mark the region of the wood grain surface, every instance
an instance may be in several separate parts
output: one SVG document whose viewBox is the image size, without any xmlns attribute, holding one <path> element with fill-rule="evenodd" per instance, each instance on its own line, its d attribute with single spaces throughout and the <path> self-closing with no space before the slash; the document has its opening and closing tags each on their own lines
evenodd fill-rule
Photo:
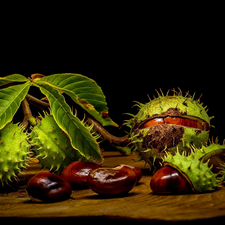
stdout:
<svg viewBox="0 0 225 225">
<path fill-rule="evenodd" d="M 83 190 L 74 190 L 70 199 L 61 202 L 51 203 L 35 203 L 31 202 L 29 197 L 26 192 L 24 187 L 15 192 L 5 193 L 0 193 L 0 221 L 9 221 L 14 220 L 19 223 L 21 221 L 30 223 L 33 219 L 45 222 L 50 220 L 52 221 L 65 222 L 69 219 L 74 219 L 74 223 L 80 220 L 84 222 L 89 221 L 104 224 L 110 220 L 121 223 L 129 220 L 129 224 L 144 223 L 162 224 L 171 223 L 180 223 L 185 224 L 191 222 L 191 223 L 203 221 L 211 222 L 225 221 L 225 186 L 216 191 L 210 193 L 181 195 L 154 195 L 151 190 L 149 184 L 151 177 L 148 173 L 148 171 L 143 162 L 134 162 L 135 155 L 127 156 L 122 156 L 117 152 L 105 152 L 104 155 L 105 156 L 104 167 L 112 167 L 120 163 L 138 166 L 143 171 L 144 175 L 139 184 L 136 185 L 126 196 L 114 198 L 103 198 L 89 189 Z M 22 182 L 26 183 L 28 179 L 40 170 L 40 165 L 33 161 L 27 173 L 21 176 Z"/>
</svg>

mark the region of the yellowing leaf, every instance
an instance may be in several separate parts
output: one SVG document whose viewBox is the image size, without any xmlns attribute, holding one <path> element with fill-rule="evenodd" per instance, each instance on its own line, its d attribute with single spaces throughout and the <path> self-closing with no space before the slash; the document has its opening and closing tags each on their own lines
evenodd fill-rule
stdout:
<svg viewBox="0 0 225 225">
<path fill-rule="evenodd" d="M 118 126 L 108 115 L 108 109 L 104 94 L 101 89 L 96 83 L 95 81 L 85 76 L 79 74 L 75 74 L 69 73 L 71 74 L 55 74 L 43 77 L 33 81 L 41 85 L 43 84 L 48 85 L 57 90 L 70 96 L 75 103 L 79 105 L 99 122 L 104 126 L 107 125 Z"/>
<path fill-rule="evenodd" d="M 102 158 L 99 146 L 97 142 L 90 132 L 83 124 L 78 118 L 73 115 L 69 106 L 65 101 L 64 96 L 50 86 L 43 83 L 41 83 L 37 80 L 34 85 L 39 87 L 42 93 L 48 98 L 50 105 L 52 114 L 55 120 L 58 125 L 68 136 L 70 138 L 71 144 L 75 149 L 79 151 L 81 155 L 82 155 L 88 160 L 100 162 L 102 161 Z"/>
</svg>

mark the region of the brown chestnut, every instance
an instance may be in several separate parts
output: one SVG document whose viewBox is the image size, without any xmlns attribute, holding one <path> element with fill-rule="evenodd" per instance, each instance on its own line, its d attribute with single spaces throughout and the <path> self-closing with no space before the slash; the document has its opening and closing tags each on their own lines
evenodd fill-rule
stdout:
<svg viewBox="0 0 225 225">
<path fill-rule="evenodd" d="M 91 189 L 95 192 L 102 195 L 116 195 L 128 193 L 135 185 L 137 181 L 137 177 L 136 174 L 133 169 L 125 166 L 120 166 L 122 167 L 110 168 L 99 168 L 91 171 L 89 175 L 88 176 L 88 184 Z"/>
<path fill-rule="evenodd" d="M 59 176 L 55 174 L 47 172 L 40 172 L 28 181 L 26 189 L 33 202 L 55 202 L 65 200 L 69 198 L 72 192 L 71 185 L 66 181 Z"/>
<path fill-rule="evenodd" d="M 62 170 L 61 177 L 64 179 L 68 181 L 71 185 L 73 189 L 79 189 L 88 188 L 87 179 L 88 176 L 90 172 L 94 169 L 100 168 L 98 167 L 100 166 L 96 164 L 91 162 L 77 161 L 70 163 L 63 171 Z"/>
<path fill-rule="evenodd" d="M 116 165 L 114 168 L 120 167 L 123 166 L 128 167 L 132 169 L 133 169 L 137 176 L 137 183 L 141 180 L 142 176 L 142 172 L 140 168 L 137 167 L 124 164 L 118 164 L 120 165 Z"/>
<path fill-rule="evenodd" d="M 191 187 L 189 183 L 185 177 L 179 172 L 175 169 L 169 166 L 165 166 L 158 170 L 152 177 L 150 183 L 151 191 L 152 189 L 153 193 L 160 194 L 172 194 L 187 193 L 191 193 L 192 191 Z"/>
</svg>

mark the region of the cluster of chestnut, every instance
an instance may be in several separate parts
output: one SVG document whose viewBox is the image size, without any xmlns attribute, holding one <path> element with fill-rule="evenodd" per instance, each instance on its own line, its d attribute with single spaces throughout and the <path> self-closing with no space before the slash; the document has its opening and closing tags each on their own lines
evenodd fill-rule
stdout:
<svg viewBox="0 0 225 225">
<path fill-rule="evenodd" d="M 60 176 L 49 172 L 41 172 L 36 175 L 29 180 L 26 188 L 29 195 L 33 201 L 38 202 L 53 202 L 65 200 L 69 198 L 72 192 L 72 189 L 81 189 L 90 188 L 95 192 L 102 195 L 109 195 L 111 196 L 124 194 L 129 192 L 136 184 L 142 177 L 142 171 L 137 167 L 121 164 L 116 166 L 113 168 L 102 168 L 98 165 L 94 163 L 88 162 L 79 161 L 75 161 L 66 167 L 62 172 Z"/>
</svg>

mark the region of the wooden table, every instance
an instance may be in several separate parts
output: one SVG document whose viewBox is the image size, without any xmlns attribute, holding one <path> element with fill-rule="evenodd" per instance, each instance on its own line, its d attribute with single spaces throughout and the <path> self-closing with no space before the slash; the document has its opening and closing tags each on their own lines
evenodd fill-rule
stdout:
<svg viewBox="0 0 225 225">
<path fill-rule="evenodd" d="M 132 189 L 127 196 L 115 198 L 103 198 L 89 189 L 83 190 L 74 190 L 70 199 L 61 202 L 51 203 L 35 203 L 31 202 L 24 188 L 18 191 L 5 194 L 0 193 L 0 225 L 4 222 L 21 222 L 29 224 L 36 220 L 42 223 L 47 223 L 61 222 L 65 224 L 74 220 L 73 224 L 79 224 L 76 222 L 96 222 L 99 224 L 106 224 L 109 220 L 121 224 L 128 220 L 129 224 L 142 224 L 149 223 L 158 224 L 162 222 L 163 224 L 176 223 L 180 223 L 184 224 L 198 222 L 205 220 L 210 221 L 214 223 L 219 222 L 225 223 L 225 186 L 216 191 L 211 193 L 183 195 L 154 195 L 151 191 L 149 184 L 151 178 L 143 162 L 134 162 L 135 155 L 127 156 L 122 156 L 117 152 L 104 152 L 105 160 L 103 166 L 108 167 L 112 167 L 120 163 L 128 164 L 137 166 L 143 170 L 144 175 L 139 184 Z M 33 163 L 25 175 L 21 176 L 21 179 L 24 183 L 40 169 L 39 165 Z"/>
</svg>

